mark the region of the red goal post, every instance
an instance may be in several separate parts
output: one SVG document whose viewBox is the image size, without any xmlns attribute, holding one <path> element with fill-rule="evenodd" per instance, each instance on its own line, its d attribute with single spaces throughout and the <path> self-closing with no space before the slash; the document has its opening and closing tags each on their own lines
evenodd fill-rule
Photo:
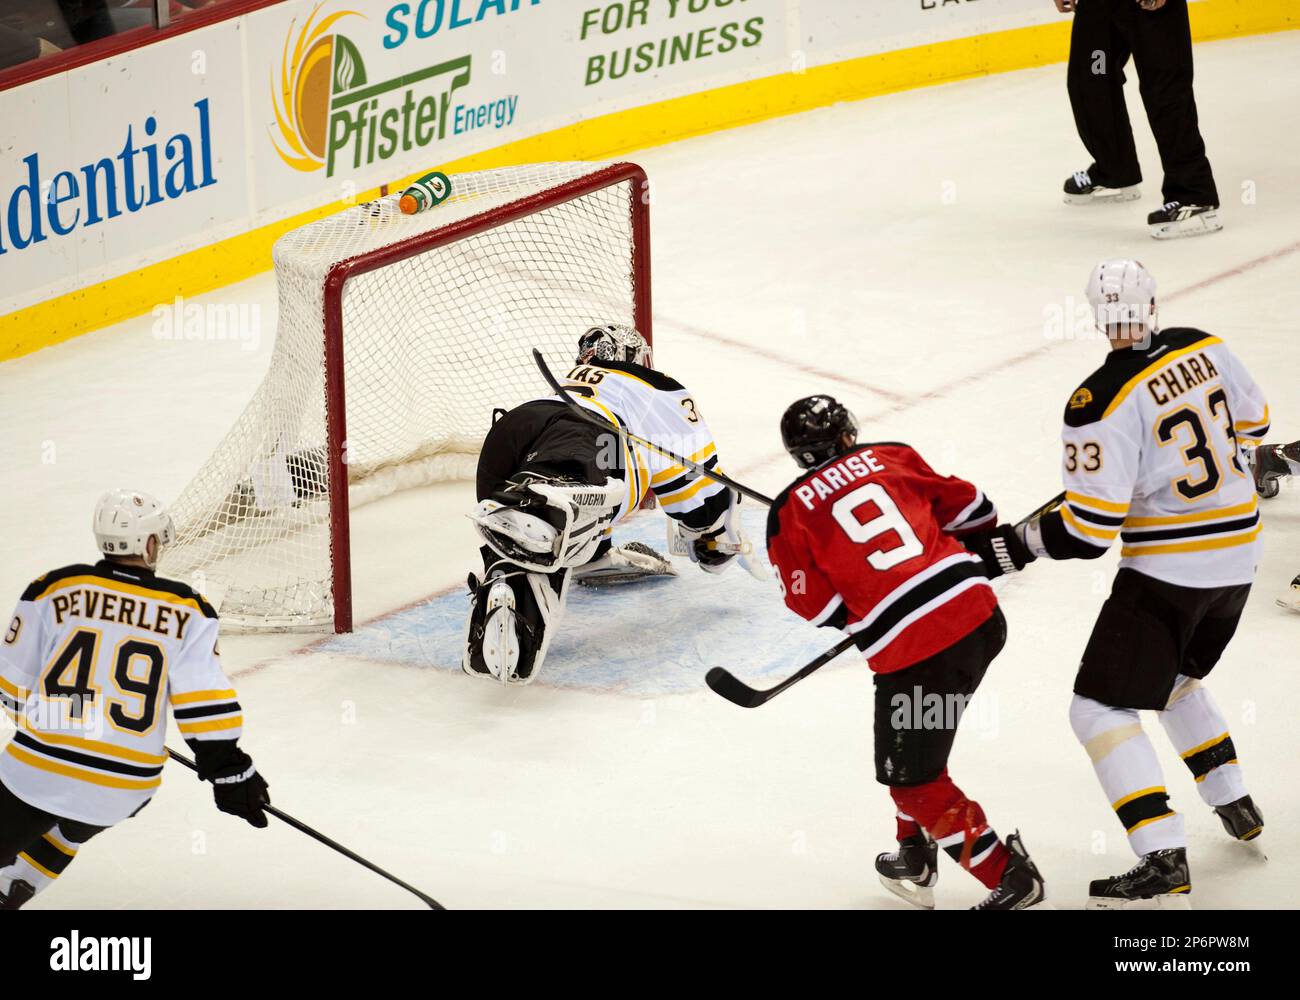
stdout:
<svg viewBox="0 0 1300 1000">
<path fill-rule="evenodd" d="M 345 482 L 347 428 L 344 365 L 343 293 L 348 282 L 354 277 L 510 223 L 611 186 L 630 183 L 629 208 L 632 225 L 632 248 L 633 304 L 636 327 L 649 342 L 653 343 L 650 284 L 648 177 L 641 166 L 618 162 L 594 173 L 433 231 L 333 265 L 325 280 L 325 318 L 326 403 L 329 444 L 329 474 L 332 482 Z M 353 624 L 351 581 L 350 514 L 347 491 L 339 490 L 331 494 L 331 547 L 333 555 L 334 626 L 337 633 L 351 632 Z"/>
</svg>

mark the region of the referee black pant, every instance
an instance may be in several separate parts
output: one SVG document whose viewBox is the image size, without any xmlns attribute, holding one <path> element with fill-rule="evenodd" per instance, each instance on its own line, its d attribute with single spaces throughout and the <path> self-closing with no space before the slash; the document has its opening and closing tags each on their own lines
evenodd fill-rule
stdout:
<svg viewBox="0 0 1300 1000">
<path fill-rule="evenodd" d="M 1111 188 L 1138 184 L 1142 178 L 1124 94 L 1124 70 L 1131 56 L 1138 74 L 1141 95 L 1164 169 L 1163 200 L 1218 207 L 1219 197 L 1200 131 L 1193 89 L 1193 58 L 1187 0 L 1170 0 L 1161 10 L 1145 11 L 1133 0 L 1079 0 L 1073 25 L 1068 73 L 1068 90 L 1079 135 L 1094 161 L 1088 171 L 1094 183 Z"/>
</svg>

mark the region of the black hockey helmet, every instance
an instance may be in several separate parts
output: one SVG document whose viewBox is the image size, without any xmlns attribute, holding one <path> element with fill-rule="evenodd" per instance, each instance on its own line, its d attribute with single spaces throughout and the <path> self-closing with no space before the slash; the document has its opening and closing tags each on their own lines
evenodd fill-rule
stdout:
<svg viewBox="0 0 1300 1000">
<path fill-rule="evenodd" d="M 626 324 L 608 323 L 588 329 L 579 339 L 577 360 L 579 364 L 604 361 L 616 361 L 651 366 L 651 349 L 644 337 L 634 328 Z"/>
<path fill-rule="evenodd" d="M 780 427 L 784 446 L 801 468 L 810 469 L 846 451 L 843 440 L 846 434 L 856 442 L 858 425 L 851 412 L 831 396 L 815 395 L 801 399 L 790 405 L 782 416 Z"/>
</svg>

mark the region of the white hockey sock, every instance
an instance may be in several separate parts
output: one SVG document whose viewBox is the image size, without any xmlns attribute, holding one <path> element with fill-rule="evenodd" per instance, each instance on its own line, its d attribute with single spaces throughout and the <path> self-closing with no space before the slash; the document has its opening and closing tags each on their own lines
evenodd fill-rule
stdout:
<svg viewBox="0 0 1300 1000">
<path fill-rule="evenodd" d="M 1164 711 L 1157 713 L 1167 735 L 1194 777 L 1201 797 L 1209 806 L 1221 806 L 1246 796 L 1247 791 L 1226 721 L 1210 693 L 1195 679 L 1180 674 Z"/>
<path fill-rule="evenodd" d="M 1169 807 L 1168 796 L 1160 766 L 1153 747 L 1143 730 L 1137 710 L 1112 707 L 1075 694 L 1070 707 L 1070 718 L 1075 734 L 1088 753 L 1107 798 L 1127 833 L 1130 845 L 1139 857 L 1153 851 L 1186 846 L 1183 818 Z"/>
</svg>

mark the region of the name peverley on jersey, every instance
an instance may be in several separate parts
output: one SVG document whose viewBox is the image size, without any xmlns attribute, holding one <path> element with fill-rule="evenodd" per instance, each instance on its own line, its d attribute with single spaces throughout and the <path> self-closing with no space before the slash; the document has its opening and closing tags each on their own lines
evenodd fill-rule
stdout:
<svg viewBox="0 0 1300 1000">
<path fill-rule="evenodd" d="M 26 587 L 0 648 L 0 701 L 18 730 L 0 757 L 0 781 L 21 799 L 57 816 L 107 827 L 133 814 L 149 800 L 159 786 L 164 765 L 168 704 L 185 740 L 236 740 L 242 732 L 242 712 L 218 658 L 218 619 L 211 606 L 187 586 L 157 577 L 148 570 L 102 561 L 94 565 L 75 565 L 52 571 Z"/>
<path fill-rule="evenodd" d="M 1242 449 L 1260 442 L 1269 429 L 1268 405 L 1258 385 L 1220 339 L 1195 329 L 1176 328 L 1154 335 L 1147 350 L 1114 350 L 1103 365 L 1077 389 L 1066 406 L 1062 438 L 1066 503 L 1042 521 L 1043 538 L 1051 555 L 1099 556 L 1118 537 L 1121 543 L 1121 564 L 1166 582 L 1189 587 L 1231 586 L 1253 581 L 1261 525 L 1254 484 Z"/>
<path fill-rule="evenodd" d="M 576 402 L 604 419 L 711 469 L 719 468 L 715 442 L 690 393 L 679 382 L 653 369 L 625 362 L 601 361 L 574 366 L 563 381 Z M 647 490 L 653 493 L 663 511 L 691 530 L 704 531 L 717 526 L 731 505 L 728 489 L 643 446 L 631 444 L 624 437 L 620 442 L 622 467 L 627 470 L 628 493 L 613 523 L 638 507 Z"/>
</svg>

